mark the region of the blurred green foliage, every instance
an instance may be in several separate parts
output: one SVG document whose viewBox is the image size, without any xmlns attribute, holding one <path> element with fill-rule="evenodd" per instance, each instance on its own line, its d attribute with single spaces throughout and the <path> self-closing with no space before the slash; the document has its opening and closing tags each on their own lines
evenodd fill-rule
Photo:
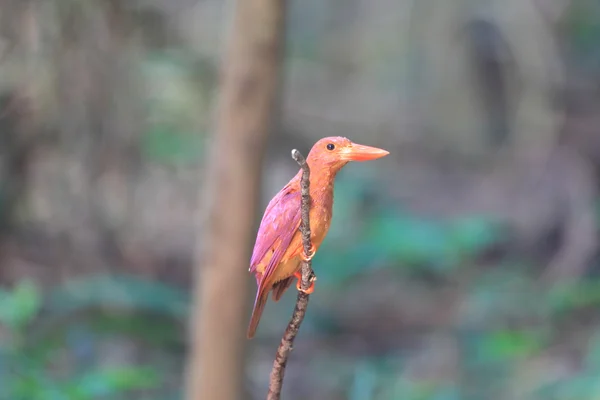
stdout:
<svg viewBox="0 0 600 400">
<path fill-rule="evenodd" d="M 517 260 L 494 261 L 494 267 L 481 269 L 475 262 L 478 255 L 506 239 L 502 225 L 486 216 L 473 215 L 442 221 L 419 216 L 380 200 L 386 197 L 376 193 L 386 186 L 378 181 L 376 171 L 340 173 L 335 187 L 334 220 L 330 232 L 314 261 L 322 291 L 340 291 L 340 296 L 352 296 L 347 289 L 349 281 L 357 281 L 380 268 L 397 272 L 396 277 L 406 285 L 419 284 L 433 276 L 452 279 L 438 281 L 411 299 L 417 304 L 444 286 L 444 282 L 462 282 L 460 306 L 445 334 L 455 343 L 458 354 L 455 375 L 445 379 L 430 379 L 413 376 L 409 365 L 416 354 L 408 349 L 391 348 L 386 356 L 356 358 L 353 368 L 346 368 L 348 361 L 333 362 L 330 355 L 319 357 L 312 363 L 326 371 L 337 370 L 337 376 L 328 375 L 324 379 L 347 383 L 346 398 L 353 400 L 366 399 L 437 400 L 511 398 L 518 392 L 526 399 L 592 399 L 600 395 L 600 386 L 597 379 L 600 362 L 600 343 L 596 333 L 585 347 L 584 368 L 566 379 L 541 371 L 539 377 L 529 364 L 545 355 L 569 331 L 572 318 L 600 309 L 599 280 L 590 278 L 579 282 L 544 288 L 537 284 L 533 266 Z M 333 335 L 342 333 L 336 327 L 336 314 L 324 314 L 313 305 L 312 313 L 307 314 L 307 325 L 322 334 Z M 526 378 L 519 377 L 526 372 L 532 376 Z M 430 360 L 435 360 L 437 354 L 431 353 Z"/>
<path fill-rule="evenodd" d="M 566 58 L 567 62 L 577 66 L 580 71 L 597 72 L 600 68 L 600 50 L 598 43 L 600 36 L 600 21 L 597 16 L 600 12 L 600 7 L 597 1 L 593 0 L 577 0 L 572 2 L 568 8 L 568 12 L 565 19 L 566 20 L 567 34 L 565 38 L 567 42 L 568 57 Z"/>
<path fill-rule="evenodd" d="M 375 354 L 334 354 L 313 350 L 307 374 L 318 388 L 337 385 L 348 400 L 397 400 L 522 399 L 583 400 L 600 398 L 600 329 L 594 319 L 600 307 L 600 279 L 591 279 L 545 291 L 539 288 L 527 263 L 501 263 L 488 270 L 473 268 L 473 258 L 505 238 L 502 225 L 486 216 L 473 215 L 444 221 L 416 215 L 385 200 L 385 184 L 379 181 L 376 166 L 342 170 L 335 185 L 334 221 L 329 234 L 314 261 L 321 287 L 327 292 L 344 291 L 348 283 L 384 269 L 395 272 L 397 279 L 416 286 L 426 277 L 453 278 L 462 285 L 460 306 L 450 325 L 437 328 L 456 346 L 457 354 L 447 377 L 422 377 L 412 373 L 411 360 L 422 350 L 403 344 Z M 168 385 L 170 375 L 179 376 L 184 353 L 183 323 L 188 313 L 189 296 L 180 289 L 130 276 L 98 276 L 72 280 L 44 294 L 31 282 L 25 280 L 10 290 L 0 289 L 0 400 L 66 400 L 138 398 L 178 399 L 180 384 Z M 147 54 L 141 64 L 141 74 L 146 90 L 145 104 L 147 123 L 140 145 L 147 162 L 173 166 L 196 164 L 203 158 L 216 73 L 189 51 L 168 50 Z M 568 59 L 594 70 L 600 65 L 600 27 L 597 1 L 583 0 L 574 2 L 567 19 Z M 288 64 L 296 58 L 317 59 L 330 22 L 319 1 L 312 0 L 312 7 L 301 7 L 301 2 L 291 3 L 296 17 L 290 20 L 291 43 Z M 125 338 L 144 343 L 146 351 L 165 352 L 158 361 L 137 365 L 104 365 L 98 360 L 102 338 Z M 560 375 L 552 372 L 543 359 L 559 343 L 583 348 L 583 364 Z M 375 63 L 380 75 L 396 75 L 396 64 L 387 60 L 393 56 L 381 50 L 395 49 L 397 38 L 391 36 L 382 42 L 373 42 L 360 62 Z M 340 333 L 329 327 L 335 326 L 336 314 L 321 315 L 313 304 L 306 320 L 322 335 Z M 417 306 L 442 288 L 446 280 L 442 279 L 410 300 Z M 591 334 L 564 339 L 565 332 L 583 330 L 574 319 L 587 321 Z M 440 355 L 433 351 L 424 358 L 436 361 Z M 275 341 L 264 344 L 271 355 Z M 531 367 L 530 362 L 539 358 L 541 366 Z M 424 338 L 435 329 L 418 333 Z M 519 388 L 522 397 L 510 395 Z M 0 186 L 0 206 L 4 196 Z"/>
<path fill-rule="evenodd" d="M 153 345 L 161 347 L 172 346 L 174 339 L 179 346 L 181 339 L 178 331 L 181 325 L 173 322 L 172 318 L 182 318 L 186 313 L 181 303 L 185 297 L 174 289 L 129 277 L 101 277 L 97 279 L 74 281 L 45 296 L 30 281 L 22 281 L 11 290 L 0 290 L 1 309 L 0 318 L 0 399 L 21 400 L 56 400 L 125 399 L 140 395 L 140 391 L 157 390 L 163 385 L 163 371 L 156 366 L 136 365 L 100 365 L 97 347 L 102 336 L 132 336 L 137 339 L 149 339 Z M 113 313 L 96 311 L 69 324 L 64 323 L 73 313 L 97 308 L 119 310 Z M 143 315 L 144 311 L 155 313 L 150 315 Z M 165 398 L 147 396 L 143 398 Z M 124 312 L 129 307 L 130 313 Z"/>
<path fill-rule="evenodd" d="M 154 163 L 170 165 L 186 165 L 200 162 L 204 148 L 204 142 L 208 127 L 210 105 L 212 100 L 213 80 L 214 73 L 207 62 L 180 51 L 170 50 L 162 52 L 156 52 L 147 56 L 142 64 L 141 70 L 147 92 L 146 109 L 148 117 L 147 130 L 143 136 L 141 144 L 142 151 L 148 160 Z"/>
<path fill-rule="evenodd" d="M 187 318 L 189 296 L 179 289 L 157 282 L 142 279 L 129 275 L 121 274 L 117 276 L 99 276 L 80 279 L 72 279 L 51 292 L 46 299 L 46 308 L 51 310 L 55 316 L 64 313 L 72 313 L 84 308 L 99 306 L 106 308 L 127 309 L 138 312 L 150 312 L 178 319 Z"/>
<path fill-rule="evenodd" d="M 502 226 L 486 216 L 473 215 L 453 220 L 443 221 L 416 215 L 393 204 L 379 203 L 377 199 L 382 198 L 375 193 L 382 184 L 377 182 L 376 171 L 367 169 L 358 176 L 342 171 L 336 181 L 334 208 L 333 212 L 335 220 L 325 241 L 315 259 L 322 267 L 319 271 L 319 280 L 342 283 L 346 280 L 371 268 L 398 266 L 404 271 L 411 269 L 416 272 L 427 272 L 443 275 L 454 273 L 460 268 L 464 261 L 481 253 L 504 238 Z"/>
</svg>

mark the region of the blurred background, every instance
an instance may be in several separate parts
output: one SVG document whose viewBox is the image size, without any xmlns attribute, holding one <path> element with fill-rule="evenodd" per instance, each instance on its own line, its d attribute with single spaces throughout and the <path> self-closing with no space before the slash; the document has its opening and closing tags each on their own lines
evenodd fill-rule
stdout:
<svg viewBox="0 0 600 400">
<path fill-rule="evenodd" d="M 314 142 L 323 136 L 342 135 L 356 142 L 386 148 L 392 154 L 377 162 L 349 164 L 337 177 L 333 225 L 313 263 L 319 281 L 287 369 L 283 398 L 321 400 L 600 399 L 600 265 L 597 251 L 600 157 L 600 3 L 592 0 L 290 0 L 289 7 L 283 85 L 263 167 L 260 209 L 299 169 L 289 155 L 293 147 L 306 154 Z M 185 361 L 189 350 L 188 327 L 199 222 L 192 216 L 201 215 L 207 140 L 211 137 L 223 40 L 232 10 L 231 3 L 214 0 L 44 0 L 3 0 L 0 9 L 0 400 L 181 399 Z M 278 304 L 269 301 L 256 338 L 246 343 L 244 399 L 264 399 L 274 352 L 293 309 L 295 290 L 290 290 Z M 248 300 L 248 319 L 255 288 L 254 277 L 246 274 L 253 295 Z"/>
</svg>

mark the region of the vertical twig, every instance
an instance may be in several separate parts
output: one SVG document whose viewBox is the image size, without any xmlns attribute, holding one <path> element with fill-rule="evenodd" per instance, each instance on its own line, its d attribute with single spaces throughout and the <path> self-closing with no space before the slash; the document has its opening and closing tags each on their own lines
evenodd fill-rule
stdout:
<svg viewBox="0 0 600 400">
<path fill-rule="evenodd" d="M 309 298 L 308 294 L 298 291 L 298 295 L 295 308 L 290 321 L 284 333 L 276 354 L 270 378 L 267 400 L 276 400 L 280 399 L 287 361 L 290 354 L 293 348 L 293 343 L 303 320 L 307 309 Z M 302 240 L 305 254 L 309 254 L 311 247 L 311 233 L 309 217 L 310 205 L 310 196 L 309 192 L 310 186 L 310 170 L 305 158 L 298 150 L 294 149 L 292 152 L 292 156 L 302 169 L 301 188 L 301 224 L 300 228 L 302 236 Z M 301 288 L 306 291 L 316 278 L 311 265 L 311 260 L 307 262 L 302 262 L 302 273 Z"/>
</svg>

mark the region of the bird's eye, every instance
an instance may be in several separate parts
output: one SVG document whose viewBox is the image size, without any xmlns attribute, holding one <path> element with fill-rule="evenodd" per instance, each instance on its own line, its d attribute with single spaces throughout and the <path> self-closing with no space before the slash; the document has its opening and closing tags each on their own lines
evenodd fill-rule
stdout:
<svg viewBox="0 0 600 400">
<path fill-rule="evenodd" d="M 335 146 L 334 144 L 330 143 L 326 146 L 327 149 L 331 151 L 334 150 Z"/>
</svg>

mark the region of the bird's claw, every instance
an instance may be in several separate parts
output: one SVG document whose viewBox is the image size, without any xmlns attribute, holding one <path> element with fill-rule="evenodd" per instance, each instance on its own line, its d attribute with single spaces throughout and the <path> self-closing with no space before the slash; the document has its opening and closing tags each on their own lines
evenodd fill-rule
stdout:
<svg viewBox="0 0 600 400">
<path fill-rule="evenodd" d="M 312 294 L 314 291 L 315 286 L 315 282 L 313 280 L 311 283 L 308 289 L 304 290 L 301 286 L 301 280 L 298 280 L 296 286 L 298 291 L 299 291 L 308 295 L 308 294 Z"/>
<path fill-rule="evenodd" d="M 294 272 L 294 276 L 298 279 L 297 282 L 296 286 L 297 290 L 303 293 L 307 294 L 311 294 L 314 292 L 315 286 L 316 276 L 312 275 L 310 279 L 310 285 L 308 289 L 304 290 L 301 286 L 302 279 L 302 275 L 300 271 Z"/>
<path fill-rule="evenodd" d="M 309 250 L 309 254 L 307 255 L 304 251 L 301 253 L 301 257 L 304 262 L 308 262 L 311 261 L 314 256 L 316 252 L 316 249 L 314 245 L 311 245 L 311 247 Z"/>
</svg>

